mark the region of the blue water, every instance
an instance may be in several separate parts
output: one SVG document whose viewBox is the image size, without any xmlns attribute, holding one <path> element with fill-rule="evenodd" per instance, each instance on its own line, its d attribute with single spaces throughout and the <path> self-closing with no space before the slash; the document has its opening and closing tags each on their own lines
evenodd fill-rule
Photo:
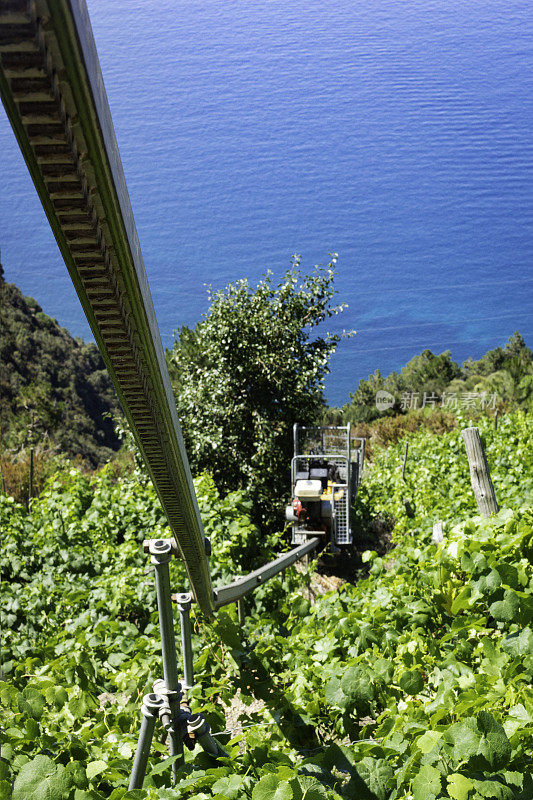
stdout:
<svg viewBox="0 0 533 800">
<path fill-rule="evenodd" d="M 360 379 L 379 367 L 384 373 L 398 368 L 426 346 L 438 353 L 448 348 L 459 361 L 502 343 L 517 328 L 533 346 L 532 48 L 533 13 L 527 0 L 468 2 L 460 0 L 387 0 L 355 3 L 351 0 L 199 0 L 153 2 L 88 0 L 93 27 L 163 341 L 169 346 L 174 328 L 195 323 L 207 307 L 205 283 L 221 286 L 244 275 L 255 283 L 266 268 L 281 276 L 294 252 L 302 253 L 304 268 L 327 261 L 329 251 L 339 252 L 337 289 L 350 308 L 338 319 L 338 327 L 358 329 L 358 336 L 339 345 L 326 391 L 330 403 L 344 403 Z M 76 335 L 91 336 L 3 112 L 0 118 L 0 246 L 6 274 Z"/>
</svg>

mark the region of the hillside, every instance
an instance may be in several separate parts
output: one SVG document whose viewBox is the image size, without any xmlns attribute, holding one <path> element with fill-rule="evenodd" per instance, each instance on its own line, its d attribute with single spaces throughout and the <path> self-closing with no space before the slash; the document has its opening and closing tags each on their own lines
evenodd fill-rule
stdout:
<svg viewBox="0 0 533 800">
<path fill-rule="evenodd" d="M 412 457 L 402 478 L 403 444 L 377 452 L 356 504 L 357 536 L 365 535 L 375 518 L 387 515 L 394 526 L 392 551 L 382 559 L 371 549 L 363 556 L 369 572 L 310 604 L 306 576 L 291 570 L 259 588 L 247 602 L 247 620 L 240 626 L 234 605 L 220 611 L 212 625 L 194 614 L 195 688 L 188 694 L 193 711 L 203 711 L 230 755 L 217 764 L 197 749 L 187 753 L 178 784 L 171 789 L 166 745 L 155 739 L 144 790 L 126 791 L 139 728 L 139 699 L 161 675 L 161 658 L 153 579 L 141 547 L 142 537 L 169 535 L 153 489 L 135 475 L 112 483 L 109 468 L 90 478 L 74 470 L 58 474 L 28 511 L 0 495 L 0 523 L 4 529 L 6 610 L 2 697 L 6 709 L 1 790 L 16 776 L 12 800 L 46 796 L 75 800 L 169 800 L 177 798 L 252 800 L 484 800 L 532 800 L 533 664 L 532 416 L 517 412 L 501 417 L 497 431 L 489 418 L 479 422 L 501 511 L 487 521 L 477 516 L 462 439 L 457 430 L 438 436 L 424 430 L 408 436 Z M 242 492 L 220 497 L 209 478 L 195 480 L 204 524 L 213 544 L 211 563 L 216 585 L 247 567 L 242 560 L 246 543 L 256 534 Z M 182 591 L 187 585 L 182 563 L 172 562 L 172 589 Z M 431 540 L 432 525 L 438 518 L 444 521 L 444 541 L 438 546 Z M 403 498 L 408 497 L 413 511 L 407 516 Z"/>
<path fill-rule="evenodd" d="M 80 457 L 93 467 L 106 462 L 119 445 L 112 422 L 107 415 L 118 411 L 118 401 L 96 345 L 74 338 L 53 319 L 46 315 L 36 301 L 23 295 L 15 285 L 4 281 L 3 272 L 0 266 L 0 398 L 0 420 L 3 450 L 9 449 L 15 456 L 30 445 L 42 450 L 60 452 L 73 457 Z"/>
</svg>

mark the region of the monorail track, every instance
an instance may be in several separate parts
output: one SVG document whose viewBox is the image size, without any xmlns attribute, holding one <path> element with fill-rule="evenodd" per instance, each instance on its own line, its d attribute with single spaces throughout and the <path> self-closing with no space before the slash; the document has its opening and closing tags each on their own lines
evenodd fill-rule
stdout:
<svg viewBox="0 0 533 800">
<path fill-rule="evenodd" d="M 206 615 L 214 612 L 214 599 L 202 525 L 163 352 L 87 9 L 83 0 L 0 0 L 0 91 L 6 111 L 78 295 L 181 552 L 197 602 Z"/>
<path fill-rule="evenodd" d="M 165 360 L 86 5 L 84 0 L 0 0 L 0 95 L 66 265 L 175 538 L 201 611 L 210 616 L 220 607 L 236 600 L 313 550 L 320 541 L 315 538 L 230 585 L 213 592 L 203 528 Z"/>
</svg>

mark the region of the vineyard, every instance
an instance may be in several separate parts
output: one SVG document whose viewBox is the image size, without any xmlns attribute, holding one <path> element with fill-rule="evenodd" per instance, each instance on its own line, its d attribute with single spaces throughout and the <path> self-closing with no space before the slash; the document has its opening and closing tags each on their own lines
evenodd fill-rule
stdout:
<svg viewBox="0 0 533 800">
<path fill-rule="evenodd" d="M 460 430 L 438 436 L 423 430 L 377 453 L 361 487 L 355 509 L 354 533 L 367 541 L 379 525 L 393 530 L 389 552 L 364 551 L 362 568 L 334 592 L 316 598 L 312 590 L 313 566 L 298 572 L 292 567 L 247 598 L 245 625 L 239 624 L 235 605 L 226 607 L 211 623 L 192 611 L 196 685 L 188 694 L 192 711 L 202 711 L 228 756 L 215 761 L 197 748 L 187 754 L 176 784 L 171 786 L 167 746 L 158 729 L 143 790 L 126 790 L 139 729 L 139 701 L 162 672 L 153 575 L 141 546 L 143 538 L 170 536 L 154 490 L 139 473 L 117 478 L 110 466 L 91 477 L 71 468 L 54 475 L 29 512 L 6 496 L 0 498 L 0 522 L 3 532 L 5 614 L 1 696 L 4 709 L 0 796 L 17 800 L 98 800 L 102 798 L 251 798 L 257 800 L 310 800 L 351 797 L 355 800 L 533 798 L 533 567 L 533 491 L 532 416 L 517 412 L 500 418 L 497 431 L 489 418 L 478 422 L 500 507 L 499 514 L 486 520 L 478 516 Z M 237 492 L 221 497 L 208 475 L 195 480 L 205 530 L 212 540 L 211 572 L 216 586 L 283 548 L 273 536 L 259 550 L 246 495 Z M 187 586 L 182 564 L 171 562 L 173 592 Z M 438 545 L 431 540 L 435 521 L 443 520 L 444 540 Z M 402 477 L 405 440 L 409 442 L 409 459 Z"/>
<path fill-rule="evenodd" d="M 381 447 L 372 448 L 372 462 L 352 508 L 365 451 L 352 463 L 350 427 L 346 430 L 346 456 L 315 447 L 298 454 L 298 422 L 305 431 L 324 414 L 324 381 L 330 356 L 346 333 L 319 335 L 316 328 L 346 307 L 332 304 L 335 259 L 302 278 L 298 259 L 276 287 L 269 272 L 254 290 L 245 279 L 211 295 L 211 309 L 194 329 L 182 328 L 171 354 L 163 350 L 85 0 L 10 0 L 0 5 L 0 96 L 102 358 L 69 338 L 36 304 L 2 283 L 2 295 L 11 301 L 1 378 L 9 403 L 1 418 L 9 446 L 23 448 L 10 462 L 0 451 L 3 615 L 0 800 L 155 800 L 167 798 L 278 800 L 428 800 L 533 799 L 533 525 L 533 417 L 525 411 L 532 389 L 532 354 L 517 332 L 505 347 L 460 367 L 426 350 L 400 373 L 360 382 L 352 407 L 330 412 L 371 423 L 376 389 L 436 397 L 435 390 L 495 398 L 501 387 L 500 418 L 477 415 L 499 505 L 498 512 L 477 428 L 461 438 L 463 410 L 434 416 L 432 434 L 425 409 L 403 422 L 381 419 Z M 294 424 L 293 503 L 285 511 L 299 546 L 277 559 L 289 539 L 276 522 L 285 494 Z M 110 379 L 125 417 L 117 423 L 137 455 L 135 467 L 124 448 L 116 460 L 91 473 L 119 445 L 105 410 L 115 408 Z M 175 592 L 184 647 L 183 685 L 178 679 L 170 592 Z M 39 439 L 57 443 L 77 464 L 33 453 Z M 298 569 L 285 568 L 318 547 L 329 530 L 332 548 Z M 28 462 L 27 492 L 18 485 L 19 505 L 6 489 L 21 481 Z M 192 595 L 192 649 L 188 611 Z"/>
</svg>

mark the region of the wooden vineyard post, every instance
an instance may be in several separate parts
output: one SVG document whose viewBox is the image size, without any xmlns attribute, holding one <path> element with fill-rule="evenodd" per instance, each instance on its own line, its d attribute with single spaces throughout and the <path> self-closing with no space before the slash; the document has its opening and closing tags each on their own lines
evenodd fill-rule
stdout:
<svg viewBox="0 0 533 800">
<path fill-rule="evenodd" d="M 405 482 L 405 473 L 408 455 L 408 442 L 406 442 L 405 447 L 403 463 L 402 468 L 402 478 Z"/>
<path fill-rule="evenodd" d="M 34 473 L 34 450 L 33 445 L 30 449 L 30 454 L 29 477 L 29 491 L 28 506 L 33 497 Z"/>
<path fill-rule="evenodd" d="M 471 427 L 463 430 L 462 434 L 465 444 L 470 470 L 471 482 L 475 497 L 480 511 L 483 516 L 487 517 L 498 512 L 499 509 L 487 462 L 483 448 L 479 431 L 477 427 Z"/>
<path fill-rule="evenodd" d="M 243 626 L 245 622 L 245 617 L 244 600 L 245 599 L 241 598 L 237 600 L 238 620 L 240 626 L 242 627 Z"/>
</svg>

